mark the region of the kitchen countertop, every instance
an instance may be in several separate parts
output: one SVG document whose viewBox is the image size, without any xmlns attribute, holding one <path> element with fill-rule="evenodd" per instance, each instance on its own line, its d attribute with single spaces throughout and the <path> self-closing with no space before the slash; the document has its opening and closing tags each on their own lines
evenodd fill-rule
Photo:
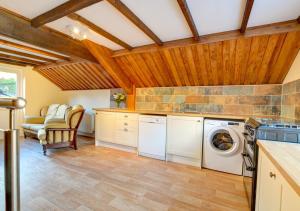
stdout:
<svg viewBox="0 0 300 211">
<path fill-rule="evenodd" d="M 102 108 L 95 108 L 92 110 L 98 111 L 111 112 L 115 112 L 134 113 L 152 115 L 167 115 L 186 116 L 198 117 L 211 118 L 218 118 L 225 119 L 240 120 L 245 121 L 249 116 L 242 115 L 238 115 L 218 114 L 209 114 L 205 113 L 189 112 L 171 112 L 157 111 L 137 110 L 120 109 Z"/>
<path fill-rule="evenodd" d="M 300 144 L 281 142 L 268 141 L 262 140 L 258 140 L 258 144 L 260 148 L 269 158 L 278 169 L 279 171 L 288 182 L 291 186 L 298 194 L 300 197 Z"/>
</svg>

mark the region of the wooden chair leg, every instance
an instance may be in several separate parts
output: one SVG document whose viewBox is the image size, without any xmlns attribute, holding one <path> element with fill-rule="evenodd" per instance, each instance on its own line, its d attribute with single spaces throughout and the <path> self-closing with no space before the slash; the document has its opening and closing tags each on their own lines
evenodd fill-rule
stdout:
<svg viewBox="0 0 300 211">
<path fill-rule="evenodd" d="M 77 150 L 78 149 L 77 144 L 77 139 L 75 135 L 74 139 L 73 143 L 74 141 L 73 146 L 74 144 L 74 149 Z"/>
<path fill-rule="evenodd" d="M 47 149 L 46 145 L 42 145 L 43 149 L 43 155 L 46 156 Z"/>
</svg>

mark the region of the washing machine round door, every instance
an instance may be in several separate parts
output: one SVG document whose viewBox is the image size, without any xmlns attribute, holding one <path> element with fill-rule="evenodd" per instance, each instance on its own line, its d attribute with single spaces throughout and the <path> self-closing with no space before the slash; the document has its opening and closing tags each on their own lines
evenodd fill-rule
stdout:
<svg viewBox="0 0 300 211">
<path fill-rule="evenodd" d="M 236 153 L 238 150 L 241 144 L 241 140 L 237 133 L 232 129 L 227 127 L 223 127 L 219 126 L 221 127 L 216 127 L 214 128 L 209 132 L 207 141 L 209 142 L 208 145 L 211 149 L 212 150 L 220 155 L 227 156 L 229 156 Z"/>
</svg>

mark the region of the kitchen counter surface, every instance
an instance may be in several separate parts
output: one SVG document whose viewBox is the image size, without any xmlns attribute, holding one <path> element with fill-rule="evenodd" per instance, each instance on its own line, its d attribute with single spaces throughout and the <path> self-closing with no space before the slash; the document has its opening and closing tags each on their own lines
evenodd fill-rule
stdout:
<svg viewBox="0 0 300 211">
<path fill-rule="evenodd" d="M 261 150 L 265 152 L 265 153 L 273 163 L 278 169 L 283 176 L 288 182 L 291 186 L 298 194 L 300 197 L 300 144 L 281 142 L 268 141 L 262 140 L 258 140 L 258 144 Z"/>
<path fill-rule="evenodd" d="M 167 115 L 186 116 L 198 117 L 211 118 L 215 118 L 228 119 L 245 121 L 249 116 L 238 115 L 214 114 L 201 113 L 193 112 L 168 112 L 150 111 L 144 110 L 146 111 L 141 110 L 137 110 L 119 109 L 101 108 L 95 108 L 92 110 L 98 111 L 111 112 L 115 112 L 134 113 L 152 115 Z"/>
</svg>

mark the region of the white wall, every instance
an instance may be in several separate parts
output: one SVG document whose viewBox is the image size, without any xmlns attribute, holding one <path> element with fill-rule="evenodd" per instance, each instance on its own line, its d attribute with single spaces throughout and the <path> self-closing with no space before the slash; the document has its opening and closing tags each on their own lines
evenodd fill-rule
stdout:
<svg viewBox="0 0 300 211">
<path fill-rule="evenodd" d="M 67 102 L 67 104 L 71 105 L 80 104 L 86 109 L 84 117 L 79 129 L 80 132 L 87 133 L 86 136 L 94 131 L 94 113 L 92 109 L 95 108 L 109 108 L 110 106 L 110 92 L 109 88 L 104 90 L 89 90 L 77 91 L 79 90 L 73 91 L 65 91 L 63 92 L 64 98 Z"/>
<path fill-rule="evenodd" d="M 300 79 L 300 51 L 299 51 L 297 56 L 292 65 L 288 73 L 285 78 L 283 83 L 287 83 L 295 80 Z"/>
<path fill-rule="evenodd" d="M 61 89 L 48 80 L 38 73 L 30 68 L 31 69 L 26 69 L 23 74 L 25 82 L 24 81 L 25 91 L 25 97 L 27 101 L 27 105 L 25 111 L 26 115 L 39 115 L 40 109 L 44 106 L 46 106 L 50 104 L 56 103 L 60 104 L 67 103 L 67 99 L 64 97 L 63 92 Z"/>
</svg>

